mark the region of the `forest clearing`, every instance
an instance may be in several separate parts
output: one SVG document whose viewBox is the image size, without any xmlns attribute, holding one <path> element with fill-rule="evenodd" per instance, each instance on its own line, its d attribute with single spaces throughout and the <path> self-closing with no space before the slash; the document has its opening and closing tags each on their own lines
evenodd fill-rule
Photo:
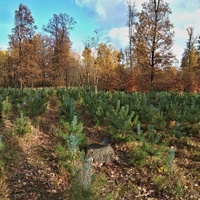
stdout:
<svg viewBox="0 0 200 200">
<path fill-rule="evenodd" d="M 153 199 L 192 199 L 196 200 L 200 199 L 200 105 L 200 94 L 167 92 L 138 93 L 110 92 L 99 91 L 95 93 L 93 88 L 69 88 L 19 89 L 9 88 L 0 90 L 0 200 L 7 200 L 55 200 L 108 199 L 112 200 Z M 90 152 L 88 148 L 95 145 Z M 93 155 L 89 156 L 88 151 Z M 108 156 L 107 152 L 112 152 Z"/>
<path fill-rule="evenodd" d="M 53 9 L 48 11 L 46 1 L 30 4 L 34 12 L 38 5 L 46 22 L 42 25 L 36 23 L 29 7 L 21 3 L 12 15 L 13 25 L 8 35 L 7 49 L 0 49 L 0 200 L 142 200 L 200 200 L 200 67 L 200 36 L 192 25 L 184 26 L 186 33 L 185 48 L 173 50 L 175 31 L 179 30 L 171 21 L 172 10 L 169 3 L 162 0 L 150 0 L 138 6 L 135 1 L 115 1 L 115 6 L 109 1 L 100 1 L 109 3 L 111 10 L 107 10 L 109 18 L 114 15 L 114 8 L 121 10 L 117 14 L 117 29 L 112 23 L 108 25 L 109 30 L 105 31 L 106 26 L 95 28 L 94 33 L 87 36 L 81 29 L 78 34 L 86 38 L 82 41 L 84 47 L 78 50 L 72 48 L 73 41 L 70 34 L 75 28 L 78 21 L 70 14 L 81 14 L 78 9 L 83 9 L 77 1 L 65 1 L 71 13 L 65 13 L 64 4 L 55 2 L 63 8 L 56 14 L 51 13 L 54 9 L 53 2 L 48 3 Z M 127 46 L 121 46 L 117 39 L 117 47 L 108 42 L 114 30 L 117 35 L 116 40 L 120 35 L 118 31 L 127 31 L 122 41 L 128 40 Z M 87 20 L 81 24 L 88 35 L 88 26 L 101 20 L 91 21 L 92 17 L 89 14 Z M 45 3 L 45 11 L 53 14 L 49 20 L 41 7 L 41 3 Z M 182 57 L 178 60 L 175 54 L 183 52 Z M 95 1 L 86 1 L 92 4 L 96 9 Z M 77 19 L 85 20 L 82 15 Z M 196 1 L 193 6 L 199 8 Z M 118 27 L 120 18 L 122 27 Z M 179 31 L 181 40 L 183 33 Z"/>
</svg>

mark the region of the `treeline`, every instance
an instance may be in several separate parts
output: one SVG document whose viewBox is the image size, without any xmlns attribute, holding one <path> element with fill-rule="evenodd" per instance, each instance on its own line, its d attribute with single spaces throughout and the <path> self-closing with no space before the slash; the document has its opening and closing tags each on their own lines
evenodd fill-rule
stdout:
<svg viewBox="0 0 200 200">
<path fill-rule="evenodd" d="M 129 91 L 148 91 L 153 88 L 158 91 L 162 90 L 175 91 L 187 91 L 196 92 L 200 91 L 200 39 L 194 33 L 194 28 L 190 27 L 187 28 L 188 36 L 187 44 L 180 65 L 176 63 L 176 59 L 172 52 L 173 40 L 174 33 L 172 24 L 169 19 L 171 12 L 169 4 L 161 0 L 150 0 L 142 5 L 142 11 L 138 12 L 133 2 L 127 2 L 127 24 L 129 31 L 129 44 L 126 49 L 117 50 L 111 45 L 99 42 L 98 33 L 84 42 L 85 48 L 81 55 L 71 49 L 72 43 L 70 39 L 70 33 L 76 24 L 75 19 L 65 13 L 55 14 L 53 16 L 43 28 L 43 33 L 37 33 L 37 28 L 30 10 L 27 6 L 20 4 L 18 9 L 15 12 L 14 26 L 9 37 L 9 50 L 0 50 L 0 87 L 44 87 L 95 86 L 95 89 Z"/>
</svg>

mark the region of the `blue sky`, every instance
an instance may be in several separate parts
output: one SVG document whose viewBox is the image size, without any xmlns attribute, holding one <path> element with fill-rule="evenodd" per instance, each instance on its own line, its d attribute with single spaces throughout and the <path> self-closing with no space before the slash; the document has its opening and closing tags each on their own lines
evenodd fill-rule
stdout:
<svg viewBox="0 0 200 200">
<path fill-rule="evenodd" d="M 74 30 L 71 31 L 70 36 L 71 40 L 73 43 L 73 49 L 79 52 L 81 52 L 83 48 L 83 41 L 90 37 L 95 35 L 94 31 L 97 30 L 100 36 L 102 41 L 110 43 L 117 48 L 121 47 L 123 48 L 127 45 L 128 39 L 128 34 L 126 24 L 127 19 L 126 14 L 126 0 L 51 0 L 12 0 L 0 0 L 0 48 L 5 49 L 8 44 L 8 39 L 7 35 L 11 33 L 11 30 L 14 26 L 14 13 L 18 8 L 19 4 L 22 3 L 29 8 L 35 20 L 35 24 L 38 28 L 37 32 L 42 32 L 42 27 L 47 24 L 49 20 L 53 17 L 53 14 L 65 13 L 74 18 L 77 23 Z M 180 59 L 186 44 L 187 38 L 188 38 L 186 28 L 190 26 L 195 28 L 195 33 L 200 35 L 200 0 L 166 0 L 170 5 L 172 12 L 170 19 L 174 26 L 175 36 L 174 41 L 173 50 L 178 59 Z M 141 10 L 141 4 L 146 0 L 135 0 L 138 10 Z"/>
</svg>

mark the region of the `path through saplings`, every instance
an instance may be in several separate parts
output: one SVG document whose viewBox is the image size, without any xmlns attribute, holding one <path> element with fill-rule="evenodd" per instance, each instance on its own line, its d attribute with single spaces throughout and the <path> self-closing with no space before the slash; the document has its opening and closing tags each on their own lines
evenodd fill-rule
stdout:
<svg viewBox="0 0 200 200">
<path fill-rule="evenodd" d="M 7 194 L 1 194 L 2 198 L 0 199 L 23 200 L 21 199 L 27 200 L 42 199 L 40 200 L 53 199 L 68 199 L 69 195 L 69 177 L 67 172 L 60 169 L 58 158 L 55 151 L 57 140 L 56 134 L 54 133 L 59 122 L 58 119 L 58 111 L 54 103 L 49 105 L 49 107 L 42 118 L 40 124 L 36 127 L 32 128 L 31 133 L 26 135 L 23 137 L 12 136 L 11 138 L 7 137 L 10 146 L 12 146 L 13 152 L 8 152 L 13 155 L 11 160 L 6 167 L 7 173 Z M 12 128 L 12 124 L 9 124 L 6 129 Z"/>
</svg>

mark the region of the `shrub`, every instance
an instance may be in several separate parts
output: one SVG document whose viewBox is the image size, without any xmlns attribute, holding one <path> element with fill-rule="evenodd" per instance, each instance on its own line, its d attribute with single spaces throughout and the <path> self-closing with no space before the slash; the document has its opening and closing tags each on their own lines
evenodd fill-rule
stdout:
<svg viewBox="0 0 200 200">
<path fill-rule="evenodd" d="M 23 113 L 21 113 L 20 117 L 16 119 L 16 121 L 14 127 L 14 133 L 18 135 L 22 135 L 21 136 L 25 135 L 31 131 L 31 125 L 30 121 L 28 117 L 24 117 Z"/>
</svg>

